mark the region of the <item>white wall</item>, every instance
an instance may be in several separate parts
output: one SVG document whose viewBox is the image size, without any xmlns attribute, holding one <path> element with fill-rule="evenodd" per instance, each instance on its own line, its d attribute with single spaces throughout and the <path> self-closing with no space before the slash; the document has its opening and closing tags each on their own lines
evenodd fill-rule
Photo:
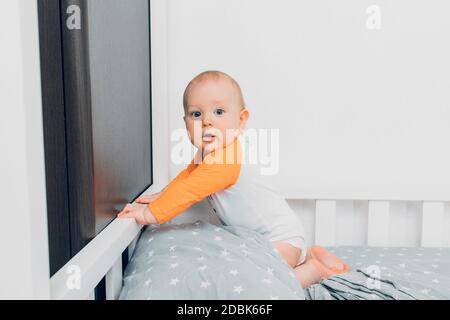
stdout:
<svg viewBox="0 0 450 320">
<path fill-rule="evenodd" d="M 49 271 L 45 185 L 42 118 L 40 78 L 37 9 L 36 1 L 26 0 L 2 0 L 0 4 L 0 146 L 1 153 L 0 162 L 0 195 L 1 199 L 0 246 L 1 257 L 0 270 L 0 299 L 36 299 L 49 297 Z"/>
<path fill-rule="evenodd" d="M 297 1 L 239 0 L 216 1 L 200 0 L 169 0 L 168 5 L 168 82 L 170 130 L 182 127 L 182 93 L 189 80 L 198 73 L 207 69 L 219 69 L 231 74 L 241 84 L 250 112 L 249 127 L 280 129 L 280 169 L 277 175 L 266 177 L 286 198 L 319 199 L 450 200 L 450 149 L 446 147 L 450 133 L 450 76 L 450 46 L 447 40 L 450 33 L 450 2 L 443 0 L 400 0 L 396 1 L 342 0 Z M 374 3 L 381 11 L 380 29 L 371 29 L 366 26 L 373 14 L 366 11 Z M 171 176 L 181 168 L 171 164 Z"/>
</svg>

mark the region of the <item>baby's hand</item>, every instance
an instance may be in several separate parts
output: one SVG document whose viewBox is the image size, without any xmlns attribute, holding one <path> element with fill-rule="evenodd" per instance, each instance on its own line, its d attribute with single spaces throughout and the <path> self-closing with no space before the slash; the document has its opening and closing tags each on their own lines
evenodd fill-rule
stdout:
<svg viewBox="0 0 450 320">
<path fill-rule="evenodd" d="M 127 204 L 123 210 L 118 214 L 118 218 L 134 218 L 138 224 L 144 225 L 153 224 L 157 224 L 158 222 L 151 212 L 150 213 L 149 206 L 146 204 Z"/>
</svg>

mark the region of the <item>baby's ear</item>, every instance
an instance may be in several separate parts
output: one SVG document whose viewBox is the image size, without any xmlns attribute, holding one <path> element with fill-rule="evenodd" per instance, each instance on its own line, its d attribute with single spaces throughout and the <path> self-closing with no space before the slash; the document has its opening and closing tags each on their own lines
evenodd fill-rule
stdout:
<svg viewBox="0 0 450 320">
<path fill-rule="evenodd" d="M 247 108 L 245 106 L 244 109 L 241 110 L 240 114 L 240 118 L 241 122 L 244 121 L 244 123 L 248 120 L 249 116 L 249 112 Z"/>
</svg>

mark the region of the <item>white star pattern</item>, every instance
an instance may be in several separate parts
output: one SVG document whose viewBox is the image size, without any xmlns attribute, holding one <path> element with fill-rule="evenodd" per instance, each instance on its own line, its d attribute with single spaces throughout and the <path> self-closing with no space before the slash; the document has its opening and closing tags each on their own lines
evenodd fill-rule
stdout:
<svg viewBox="0 0 450 320">
<path fill-rule="evenodd" d="M 144 285 L 147 286 L 151 285 L 149 284 L 153 282 L 152 281 L 151 279 L 147 279 L 149 280 L 145 281 Z"/>
<path fill-rule="evenodd" d="M 202 281 L 201 284 L 201 288 L 206 288 L 212 284 L 207 280 L 206 281 Z"/>
<path fill-rule="evenodd" d="M 267 273 L 270 273 L 268 274 L 273 275 L 273 269 L 269 267 L 267 269 Z"/>
<path fill-rule="evenodd" d="M 216 232 L 223 230 L 222 229 L 218 227 L 214 229 Z"/>
<path fill-rule="evenodd" d="M 195 247 L 194 250 L 201 251 L 203 250 L 199 247 Z"/>
<path fill-rule="evenodd" d="M 265 279 L 267 278 L 263 279 L 264 282 L 268 284 L 271 284 L 273 282 L 269 279 Z"/>
<path fill-rule="evenodd" d="M 203 271 L 208 267 L 206 265 L 202 265 L 202 266 L 198 268 L 199 270 Z"/>
<path fill-rule="evenodd" d="M 244 290 L 242 286 L 241 285 L 239 286 L 234 286 L 234 290 L 233 291 L 238 293 L 239 294 Z"/>
<path fill-rule="evenodd" d="M 171 252 L 175 251 L 175 247 L 177 246 L 170 246 L 169 251 L 170 252 Z"/>
<path fill-rule="evenodd" d="M 150 243 L 152 241 L 153 241 L 154 238 L 152 237 L 150 238 L 149 238 L 147 242 Z"/>
<path fill-rule="evenodd" d="M 213 239 L 216 241 L 220 241 L 223 239 L 219 236 L 217 236 Z"/>
<path fill-rule="evenodd" d="M 236 276 L 239 272 L 236 270 L 230 270 L 232 271 L 228 272 L 234 276 Z"/>
<path fill-rule="evenodd" d="M 148 257 L 152 257 L 154 254 L 154 250 L 150 250 L 152 251 L 148 252 Z"/>
<path fill-rule="evenodd" d="M 425 294 L 429 294 L 430 290 L 428 289 L 422 289 L 421 292 Z"/>
<path fill-rule="evenodd" d="M 221 251 L 221 255 L 224 256 L 228 256 L 229 254 L 229 252 L 225 249 Z"/>
<path fill-rule="evenodd" d="M 170 269 L 175 269 L 178 265 L 178 263 L 174 263 L 170 264 L 170 268 L 169 266 Z"/>
<path fill-rule="evenodd" d="M 179 281 L 181 281 L 177 278 L 173 278 L 172 280 L 171 278 L 170 285 L 172 285 L 176 286 Z"/>
</svg>

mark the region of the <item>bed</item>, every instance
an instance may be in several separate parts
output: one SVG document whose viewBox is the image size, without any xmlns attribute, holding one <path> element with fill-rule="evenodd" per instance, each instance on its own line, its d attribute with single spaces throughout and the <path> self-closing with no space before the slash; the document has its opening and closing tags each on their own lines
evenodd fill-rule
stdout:
<svg viewBox="0 0 450 320">
<path fill-rule="evenodd" d="M 214 299 L 249 299 L 341 300 L 354 299 L 361 300 L 450 299 L 450 248 L 365 247 L 361 246 L 350 246 L 328 247 L 332 252 L 341 257 L 350 264 L 350 273 L 334 276 L 304 290 L 300 286 L 292 270 L 265 238 L 254 232 L 237 227 L 225 227 L 200 221 L 169 226 L 149 227 L 142 232 L 133 255 L 124 273 L 124 285 L 118 299 L 173 299 L 201 300 Z"/>
</svg>

